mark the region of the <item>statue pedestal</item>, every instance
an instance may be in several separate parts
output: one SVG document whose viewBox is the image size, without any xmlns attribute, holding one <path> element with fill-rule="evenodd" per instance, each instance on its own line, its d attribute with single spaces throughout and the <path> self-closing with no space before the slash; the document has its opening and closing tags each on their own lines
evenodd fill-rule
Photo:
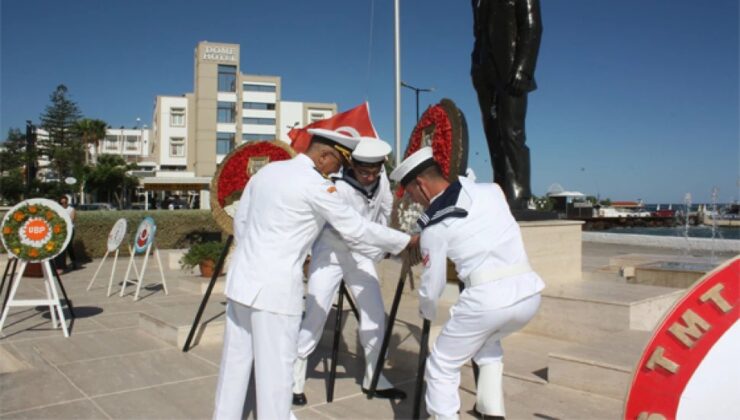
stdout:
<svg viewBox="0 0 740 420">
<path fill-rule="evenodd" d="M 561 220 L 530 221 L 520 221 L 519 223 L 526 251 L 531 265 L 544 281 L 548 288 L 552 288 L 581 281 L 582 273 L 582 252 L 581 229 L 583 222 L 579 221 Z M 441 300 L 451 303 L 456 302 L 459 295 L 457 281 L 448 281 L 442 296 Z M 454 266 L 451 271 L 448 266 L 448 278 L 454 278 Z"/>
<path fill-rule="evenodd" d="M 581 231 L 583 222 L 566 220 L 546 220 L 544 221 L 523 221 L 519 223 L 525 246 L 531 265 L 549 287 L 579 282 L 581 278 L 582 268 L 582 244 Z"/>
</svg>

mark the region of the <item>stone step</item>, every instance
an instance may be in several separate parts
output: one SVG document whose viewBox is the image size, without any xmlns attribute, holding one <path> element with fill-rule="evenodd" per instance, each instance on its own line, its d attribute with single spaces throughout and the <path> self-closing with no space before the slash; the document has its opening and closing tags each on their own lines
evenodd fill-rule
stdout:
<svg viewBox="0 0 740 420">
<path fill-rule="evenodd" d="M 705 262 L 687 262 L 665 261 L 644 264 L 634 267 L 634 277 L 628 277 L 627 281 L 631 283 L 652 285 L 679 288 L 689 288 L 698 280 L 704 276 L 707 272 L 711 271 L 717 267 L 718 263 L 710 263 L 708 258 Z"/>
<path fill-rule="evenodd" d="M 575 342 L 561 340 L 545 336 L 521 332 L 517 332 L 507 337 L 502 340 L 504 369 L 504 375 L 521 380 L 539 384 L 547 384 L 549 375 L 548 370 L 549 353 L 558 352 L 573 346 Z"/>
<path fill-rule="evenodd" d="M 621 400 L 551 384 L 539 385 L 505 376 L 503 384 L 505 397 L 506 418 L 513 419 L 543 419 L 547 420 L 564 419 L 612 419 L 616 420 L 622 418 L 623 401 Z M 468 397 L 464 396 L 465 408 L 471 407 L 475 400 L 474 394 Z M 461 418 L 475 419 L 475 416 L 461 416 Z"/>
<path fill-rule="evenodd" d="M 166 305 L 143 309 L 139 314 L 139 329 L 167 342 L 178 348 L 182 348 L 189 333 L 198 308 L 202 298 L 201 296 L 185 296 L 180 301 L 172 303 L 168 301 Z M 221 295 L 212 295 L 201 318 L 199 327 L 196 331 L 193 341 L 191 345 L 217 343 L 222 342 L 225 322 L 225 298 Z"/>
<path fill-rule="evenodd" d="M 679 289 L 605 281 L 592 280 L 558 287 L 547 287 L 543 292 L 542 304 L 536 317 L 525 327 L 524 331 L 553 337 L 564 340 L 571 340 L 584 343 L 611 333 L 630 329 L 644 331 L 652 330 L 665 313 L 684 292 Z"/>
<path fill-rule="evenodd" d="M 197 274 L 191 274 L 186 276 L 184 275 L 180 277 L 179 289 L 200 295 L 204 295 L 211 280 L 211 277 L 203 277 Z M 214 285 L 212 292 L 214 294 L 223 294 L 225 286 L 225 276 L 223 275 L 218 277 Z"/>
<path fill-rule="evenodd" d="M 641 265 L 662 262 L 702 263 L 706 263 L 706 258 L 687 255 L 651 254 L 633 253 L 614 256 L 609 259 L 609 265 L 618 268 L 622 275 L 627 278 L 634 277 L 635 273 L 635 268 Z"/>
<path fill-rule="evenodd" d="M 550 352 L 548 364 L 548 381 L 552 384 L 613 398 L 618 399 L 624 399 L 632 379 L 632 374 L 645 346 L 646 346 L 652 333 L 643 331 L 622 331 L 594 340 L 587 344 L 577 344 Z"/>
</svg>

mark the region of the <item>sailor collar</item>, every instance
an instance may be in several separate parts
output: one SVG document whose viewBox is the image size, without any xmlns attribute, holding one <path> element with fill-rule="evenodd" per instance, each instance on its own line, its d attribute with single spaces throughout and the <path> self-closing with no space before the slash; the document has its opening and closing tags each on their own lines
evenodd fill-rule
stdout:
<svg viewBox="0 0 740 420">
<path fill-rule="evenodd" d="M 459 180 L 448 186 L 443 193 L 435 198 L 425 213 L 421 215 L 417 222 L 422 230 L 443 220 L 450 217 L 463 218 L 467 216 L 468 212 L 464 209 L 456 206 L 462 187 Z"/>
<path fill-rule="evenodd" d="M 374 197 L 378 189 L 380 182 L 380 178 L 378 177 L 373 184 L 368 187 L 363 186 L 356 178 L 353 169 L 347 169 L 342 175 L 341 177 L 331 177 L 334 182 L 341 180 L 345 182 L 356 190 L 367 199 L 370 200 Z"/>
</svg>

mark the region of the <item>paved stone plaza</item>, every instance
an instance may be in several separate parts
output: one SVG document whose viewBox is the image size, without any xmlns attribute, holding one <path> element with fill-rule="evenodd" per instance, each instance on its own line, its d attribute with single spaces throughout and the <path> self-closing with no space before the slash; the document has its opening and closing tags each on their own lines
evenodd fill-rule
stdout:
<svg viewBox="0 0 740 420">
<path fill-rule="evenodd" d="M 76 312 L 69 339 L 58 329 L 51 329 L 48 307 L 12 308 L 0 339 L 0 418 L 210 418 L 220 359 L 224 295 L 215 292 L 203 319 L 210 325 L 190 352 L 182 353 L 173 332 L 166 333 L 167 325 L 175 323 L 182 337 L 202 298 L 199 281 L 194 275 L 165 266 L 169 295 L 158 285 L 159 273 L 150 261 L 139 301 L 132 300 L 133 285 L 129 285 L 123 298 L 117 295 L 127 260 L 119 261 L 113 297 L 105 297 L 111 264 L 108 260 L 90 291 L 85 290 L 100 261 L 94 260 L 81 269 L 62 276 Z M 577 338 L 549 335 L 534 327 L 504 340 L 506 409 L 509 419 L 597 418 L 614 419 L 621 417 L 623 385 L 649 332 L 625 330 L 613 336 L 584 334 L 590 347 L 584 347 Z M 346 310 L 334 403 L 326 404 L 326 384 L 334 314 L 330 315 L 320 348 L 311 356 L 306 390 L 309 404 L 295 412 L 299 419 L 410 418 L 420 329 L 415 291 L 405 290 L 389 353 L 387 376 L 411 396 L 401 403 L 367 399 L 360 389 L 362 362 L 357 356 L 356 322 Z M 633 253 L 682 255 L 680 250 L 583 243 L 583 278 L 585 283 L 626 285 L 609 259 L 616 256 Z M 460 393 L 462 400 L 461 418 L 472 418 L 475 389 L 471 367 L 465 367 Z M 41 279 L 23 278 L 19 298 L 38 298 L 44 295 Z M 381 270 L 386 307 L 390 307 L 397 277 L 392 267 Z M 604 364 L 604 374 L 591 371 L 614 345 L 614 337 L 621 337 L 619 356 Z M 165 319 L 158 328 L 147 327 L 152 318 Z M 250 417 L 254 417 L 252 394 L 246 399 Z M 600 385 L 594 375 L 619 386 Z M 573 365 L 583 358 L 584 364 Z"/>
</svg>

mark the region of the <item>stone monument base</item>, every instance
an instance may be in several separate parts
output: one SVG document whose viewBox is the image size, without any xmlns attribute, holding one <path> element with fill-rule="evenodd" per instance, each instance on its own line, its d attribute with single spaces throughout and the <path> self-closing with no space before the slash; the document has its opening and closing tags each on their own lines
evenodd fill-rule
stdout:
<svg viewBox="0 0 740 420">
<path fill-rule="evenodd" d="M 582 278 L 582 254 L 581 229 L 583 222 L 579 221 L 561 220 L 553 219 L 538 221 L 523 221 L 519 222 L 522 235 L 531 266 L 540 275 L 549 289 L 579 282 Z M 455 303 L 459 294 L 457 282 L 448 282 L 442 296 L 442 300 Z"/>
</svg>

